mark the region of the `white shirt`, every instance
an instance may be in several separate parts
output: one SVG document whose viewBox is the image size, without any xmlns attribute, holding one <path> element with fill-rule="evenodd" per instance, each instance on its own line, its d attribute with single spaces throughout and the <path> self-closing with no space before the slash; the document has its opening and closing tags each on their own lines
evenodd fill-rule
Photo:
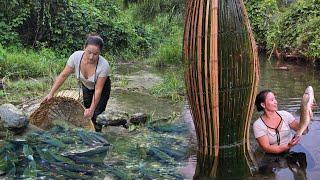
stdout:
<svg viewBox="0 0 320 180">
<path fill-rule="evenodd" d="M 98 64 L 95 75 L 93 75 L 87 79 L 83 76 L 81 72 L 80 73 L 80 80 L 83 84 L 85 86 L 89 89 L 94 89 L 95 81 L 96 79 L 97 81 L 98 77 L 105 77 L 109 76 L 110 71 L 110 67 L 108 62 L 106 59 L 99 55 L 99 59 Z M 70 67 L 74 69 L 75 74 L 78 79 L 79 77 L 79 66 L 81 58 L 84 52 L 84 51 L 80 50 L 82 51 L 77 51 L 72 54 L 69 58 L 67 62 L 67 65 Z"/>
<path fill-rule="evenodd" d="M 286 111 L 277 111 L 277 112 L 280 116 L 282 118 L 282 122 L 280 124 L 278 128 L 280 137 L 280 145 L 285 144 L 287 144 L 292 140 L 293 136 L 291 129 L 289 125 L 290 124 L 295 120 L 294 116 L 290 113 Z M 257 138 L 267 135 L 269 140 L 269 144 L 272 145 L 277 144 L 277 135 L 274 129 L 268 128 L 262 120 L 260 116 L 255 122 L 254 121 L 253 128 L 255 138 Z"/>
</svg>

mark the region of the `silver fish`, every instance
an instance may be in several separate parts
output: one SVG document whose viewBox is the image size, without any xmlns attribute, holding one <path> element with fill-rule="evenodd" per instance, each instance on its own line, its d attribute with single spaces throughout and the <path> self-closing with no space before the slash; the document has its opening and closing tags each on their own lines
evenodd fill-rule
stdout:
<svg viewBox="0 0 320 180">
<path fill-rule="evenodd" d="M 314 92 L 312 86 L 309 86 L 306 88 L 301 101 L 300 112 L 300 119 L 299 128 L 296 133 L 297 136 L 301 136 L 308 126 L 312 117 L 313 117 L 312 106 L 315 101 L 314 94 Z"/>
</svg>

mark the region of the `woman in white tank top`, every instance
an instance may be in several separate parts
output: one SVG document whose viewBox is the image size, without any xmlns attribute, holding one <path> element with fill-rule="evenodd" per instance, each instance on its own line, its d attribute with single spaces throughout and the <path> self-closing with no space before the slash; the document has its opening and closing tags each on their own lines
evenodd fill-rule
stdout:
<svg viewBox="0 0 320 180">
<path fill-rule="evenodd" d="M 254 135 L 258 143 L 263 150 L 268 153 L 276 153 L 276 154 L 288 151 L 292 147 L 298 143 L 299 139 L 293 136 L 291 129 L 297 130 L 299 126 L 298 122 L 293 116 L 293 115 L 286 111 L 278 111 L 277 102 L 273 92 L 270 90 L 264 90 L 259 93 L 256 98 L 255 104 L 258 111 L 263 111 L 263 114 L 255 121 L 253 125 Z"/>
<path fill-rule="evenodd" d="M 84 50 L 74 52 L 69 58 L 68 62 L 64 69 L 57 78 L 50 91 L 43 101 L 47 101 L 51 99 L 56 91 L 57 91 L 71 73 L 75 73 L 83 92 L 83 99 L 85 108 L 84 117 L 87 118 L 91 118 L 95 126 L 96 131 L 100 132 L 102 127 L 96 123 L 96 117 L 104 111 L 106 107 L 110 95 L 111 87 L 111 82 L 109 76 L 110 69 L 109 64 L 106 59 L 100 56 L 104 43 L 101 37 L 97 35 L 89 35 L 85 43 Z"/>
</svg>

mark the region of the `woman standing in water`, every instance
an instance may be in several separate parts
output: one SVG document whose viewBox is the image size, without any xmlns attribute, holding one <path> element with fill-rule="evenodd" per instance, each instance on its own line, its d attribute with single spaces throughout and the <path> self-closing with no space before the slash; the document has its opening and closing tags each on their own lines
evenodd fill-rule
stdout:
<svg viewBox="0 0 320 180">
<path fill-rule="evenodd" d="M 91 119 L 95 126 L 95 130 L 100 133 L 102 126 L 96 123 L 96 117 L 104 111 L 106 107 L 110 95 L 111 87 L 111 82 L 109 76 L 110 71 L 110 67 L 108 61 L 104 57 L 100 56 L 104 44 L 103 40 L 100 36 L 96 35 L 89 35 L 86 41 L 84 46 L 84 50 L 80 50 L 73 53 L 69 58 L 67 63 L 65 67 L 55 81 L 48 95 L 44 99 L 43 101 L 49 101 L 71 73 L 75 73 L 83 92 L 83 99 L 85 108 L 84 115 L 85 118 L 91 118 Z"/>
<path fill-rule="evenodd" d="M 300 138 L 299 137 L 295 138 L 294 137 L 290 129 L 296 130 L 295 131 L 299 128 L 299 124 L 297 120 L 293 116 L 293 115 L 286 111 L 278 111 L 277 102 L 273 92 L 270 90 L 264 90 L 259 93 L 256 98 L 255 104 L 258 111 L 263 111 L 263 114 L 255 121 L 253 125 L 254 135 L 258 143 L 263 150 L 268 153 L 273 153 L 277 154 L 289 151 L 290 148 L 297 144 Z"/>
</svg>

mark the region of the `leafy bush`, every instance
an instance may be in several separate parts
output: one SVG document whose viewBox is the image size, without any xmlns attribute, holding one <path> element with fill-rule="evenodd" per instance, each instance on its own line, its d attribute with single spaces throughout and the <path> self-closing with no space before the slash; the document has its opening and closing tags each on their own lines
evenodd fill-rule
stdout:
<svg viewBox="0 0 320 180">
<path fill-rule="evenodd" d="M 176 15 L 181 16 L 185 6 L 186 1 L 184 0 L 174 0 L 176 1 L 168 0 L 124 0 L 125 7 L 126 6 L 130 3 L 137 3 L 135 16 L 139 19 L 145 21 L 150 21 L 154 19 L 157 15 L 162 14 L 167 14 L 171 17 L 178 16 Z"/>
<path fill-rule="evenodd" d="M 171 18 L 168 14 L 164 14 L 156 17 L 153 24 L 154 29 L 154 33 L 156 33 L 157 34 L 159 38 L 157 40 L 158 42 L 156 47 L 155 52 L 153 57 L 151 57 L 151 64 L 156 65 L 154 66 L 161 67 L 175 65 L 179 65 L 181 62 L 182 53 L 183 31 L 183 27 L 178 20 L 179 17 L 173 21 L 170 22 L 169 19 Z"/>
<path fill-rule="evenodd" d="M 20 8 L 23 6 L 21 0 L 5 0 L 5 2 L 0 3 L 0 44 L 10 44 L 15 43 L 15 44 L 19 43 L 18 32 L 16 32 L 16 29 L 23 24 L 23 22 L 27 19 L 30 14 L 29 10 L 26 8 Z"/>
<path fill-rule="evenodd" d="M 151 89 L 151 93 L 157 96 L 164 97 L 168 97 L 172 99 L 174 101 L 179 101 L 183 100 L 183 95 L 185 91 L 184 87 L 185 89 L 183 78 L 183 71 L 179 70 L 172 70 L 174 71 L 165 74 L 164 77 L 164 81 L 160 84 L 156 85 Z"/>
<path fill-rule="evenodd" d="M 105 41 L 105 49 L 111 54 L 118 54 L 130 47 L 131 38 L 138 36 L 132 29 L 134 23 L 129 22 L 126 18 L 119 19 L 120 9 L 115 0 L 107 1 L 99 0 L 95 1 L 85 0 L 64 0 L 48 1 L 14 0 L 0 4 L 0 42 L 4 45 L 14 44 L 16 47 L 18 42 L 26 46 L 30 46 L 39 48 L 48 47 L 58 50 L 63 54 L 70 54 L 71 52 L 82 48 L 86 35 L 91 32 L 96 32 L 100 34 Z"/>
<path fill-rule="evenodd" d="M 248 14 L 251 26 L 252 26 L 256 42 L 261 47 L 265 47 L 267 44 L 267 39 L 266 35 L 271 26 L 276 19 L 278 15 L 279 11 L 277 4 L 277 0 L 258 0 L 260 1 L 252 0 L 245 0 L 246 9 L 248 12 Z"/>
<path fill-rule="evenodd" d="M 320 57 L 320 28 L 320 0 L 307 0 L 305 1 L 299 1 L 291 6 L 288 10 L 283 13 L 279 18 L 277 25 L 270 29 L 270 38 L 269 43 L 274 43 L 280 51 L 288 54 L 292 54 L 302 56 L 309 58 Z"/>
<path fill-rule="evenodd" d="M 297 1 L 298 0 L 277 0 L 278 7 L 281 9 L 287 8 L 288 7 L 293 3 Z"/>
</svg>

